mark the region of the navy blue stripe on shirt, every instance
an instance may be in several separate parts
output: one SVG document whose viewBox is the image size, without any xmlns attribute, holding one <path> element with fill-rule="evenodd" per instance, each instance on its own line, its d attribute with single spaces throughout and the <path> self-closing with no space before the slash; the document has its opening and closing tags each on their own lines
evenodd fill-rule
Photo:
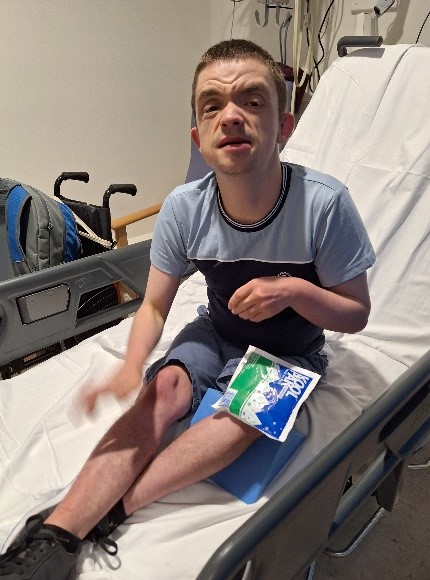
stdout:
<svg viewBox="0 0 430 580">
<path fill-rule="evenodd" d="M 282 176 L 280 193 L 277 202 L 270 212 L 264 218 L 253 224 L 243 224 L 236 222 L 229 217 L 223 208 L 221 194 L 217 186 L 217 202 L 220 213 L 225 221 L 233 228 L 240 231 L 258 231 L 269 225 L 279 214 L 283 207 L 289 191 L 291 178 L 291 168 L 288 166 L 281 165 L 282 172 Z"/>
</svg>

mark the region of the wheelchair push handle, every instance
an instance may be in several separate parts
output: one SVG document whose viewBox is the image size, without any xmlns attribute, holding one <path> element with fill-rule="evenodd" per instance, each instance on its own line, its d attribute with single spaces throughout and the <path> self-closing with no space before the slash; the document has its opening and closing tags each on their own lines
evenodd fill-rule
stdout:
<svg viewBox="0 0 430 580">
<path fill-rule="evenodd" d="M 105 192 L 103 196 L 103 207 L 109 208 L 109 202 L 110 196 L 116 193 L 125 193 L 129 195 L 135 196 L 137 192 L 137 187 L 133 184 L 111 184 Z"/>
<path fill-rule="evenodd" d="M 76 180 L 88 183 L 89 179 L 89 174 L 86 172 L 63 172 L 56 180 L 54 186 L 54 196 L 60 199 L 64 199 L 60 192 L 61 185 L 63 181 L 70 180 Z"/>
</svg>

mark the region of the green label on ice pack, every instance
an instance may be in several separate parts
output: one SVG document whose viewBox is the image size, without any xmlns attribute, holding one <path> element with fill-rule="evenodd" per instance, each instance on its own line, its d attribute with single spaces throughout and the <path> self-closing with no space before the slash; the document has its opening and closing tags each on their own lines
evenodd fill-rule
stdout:
<svg viewBox="0 0 430 580">
<path fill-rule="evenodd" d="M 230 412 L 239 416 L 242 410 L 249 398 L 258 386 L 261 383 L 268 378 L 269 372 L 274 363 L 256 353 L 251 353 L 247 360 L 247 364 L 243 366 L 241 370 L 234 380 L 234 388 L 237 392 L 232 400 L 230 404 Z"/>
</svg>

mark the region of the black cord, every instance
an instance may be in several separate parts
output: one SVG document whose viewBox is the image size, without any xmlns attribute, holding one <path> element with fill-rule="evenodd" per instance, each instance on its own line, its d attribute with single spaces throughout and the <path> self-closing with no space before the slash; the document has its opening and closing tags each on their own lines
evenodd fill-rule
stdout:
<svg viewBox="0 0 430 580">
<path fill-rule="evenodd" d="M 323 60 L 325 55 L 325 50 L 323 45 L 321 41 L 323 36 L 326 32 L 326 30 L 322 34 L 322 30 L 327 19 L 326 29 L 328 24 L 328 17 L 332 7 L 334 3 L 334 0 L 332 0 L 327 8 L 323 19 L 320 26 L 317 37 L 318 38 L 318 42 L 322 52 L 320 59 L 317 62 L 314 56 L 314 70 L 316 70 L 318 83 L 321 77 L 319 69 L 319 66 Z M 315 91 L 309 83 L 309 87 L 311 92 Z M 309 38 L 308 41 L 309 44 Z"/>
<path fill-rule="evenodd" d="M 320 74 L 318 68 L 318 64 L 316 61 L 315 56 L 313 56 L 314 68 L 314 70 L 316 70 L 318 78 L 318 82 L 320 78 Z M 306 27 L 306 37 L 308 50 L 310 46 L 309 31 L 308 27 Z M 307 0 L 307 4 L 306 8 L 308 13 L 309 13 L 309 0 Z M 311 87 L 311 80 L 309 83 L 309 88 L 312 93 L 314 89 Z M 318 41 L 319 39 L 319 33 L 318 35 Z"/>
<path fill-rule="evenodd" d="M 426 23 L 426 22 L 430 15 L 430 10 L 429 12 L 425 18 L 423 23 L 421 27 L 415 43 L 417 44 L 419 40 L 421 33 Z"/>
<path fill-rule="evenodd" d="M 324 34 L 321 34 L 323 27 L 332 7 L 333 7 L 334 1 L 335 0 L 331 0 L 331 1 L 326 11 L 319 30 L 318 35 L 318 41 L 322 50 L 322 55 L 318 62 L 317 63 L 317 67 L 323 61 L 325 54 L 324 46 L 322 44 L 321 40 L 324 35 L 326 31 L 324 31 Z M 328 20 L 327 22 L 327 27 L 328 25 Z"/>
</svg>

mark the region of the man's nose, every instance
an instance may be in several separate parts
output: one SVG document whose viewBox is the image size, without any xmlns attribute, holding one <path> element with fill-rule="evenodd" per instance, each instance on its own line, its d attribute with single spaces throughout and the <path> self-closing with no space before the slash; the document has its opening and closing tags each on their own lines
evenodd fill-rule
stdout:
<svg viewBox="0 0 430 580">
<path fill-rule="evenodd" d="M 243 117 L 241 109 L 233 102 L 229 102 L 223 109 L 222 113 L 221 124 L 225 126 L 234 126 L 243 124 Z"/>
</svg>

